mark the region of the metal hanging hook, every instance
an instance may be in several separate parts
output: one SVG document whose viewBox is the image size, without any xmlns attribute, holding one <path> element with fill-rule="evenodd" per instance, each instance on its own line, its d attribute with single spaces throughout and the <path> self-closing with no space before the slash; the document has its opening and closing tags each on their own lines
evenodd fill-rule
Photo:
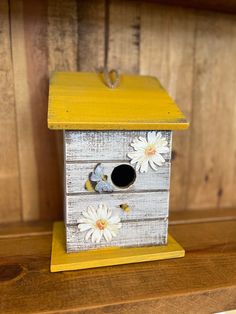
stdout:
<svg viewBox="0 0 236 314">
<path fill-rule="evenodd" d="M 114 89 L 119 85 L 120 81 L 120 75 L 118 70 L 113 69 L 108 72 L 108 70 L 106 67 L 104 70 L 104 81 L 107 86 L 112 89 Z"/>
</svg>

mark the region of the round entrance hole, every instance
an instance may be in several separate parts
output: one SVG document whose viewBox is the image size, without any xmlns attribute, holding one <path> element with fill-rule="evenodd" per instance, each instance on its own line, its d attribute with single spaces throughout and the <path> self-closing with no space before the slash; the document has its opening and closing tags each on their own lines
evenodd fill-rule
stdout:
<svg viewBox="0 0 236 314">
<path fill-rule="evenodd" d="M 127 188 L 134 183 L 134 182 L 136 178 L 136 173 L 133 167 L 127 164 L 123 164 L 114 168 L 111 175 L 111 179 L 114 185 L 120 188 Z"/>
</svg>

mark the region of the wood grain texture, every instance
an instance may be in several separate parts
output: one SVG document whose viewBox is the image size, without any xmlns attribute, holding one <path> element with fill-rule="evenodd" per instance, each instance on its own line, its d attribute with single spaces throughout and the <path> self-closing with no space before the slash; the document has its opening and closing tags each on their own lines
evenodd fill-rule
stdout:
<svg viewBox="0 0 236 314">
<path fill-rule="evenodd" d="M 67 252 L 75 252 L 98 248 L 117 246 L 120 247 L 136 247 L 148 245 L 165 245 L 167 240 L 168 218 L 162 218 L 164 219 L 159 219 L 144 221 L 123 221 L 122 226 L 118 233 L 116 237 L 112 238 L 111 242 L 108 243 L 103 237 L 100 242 L 97 244 L 90 241 L 85 241 L 86 232 L 79 232 L 77 225 L 73 226 L 66 226 L 66 244 Z"/>
<path fill-rule="evenodd" d="M 32 118 L 34 122 L 34 127 L 33 131 L 34 137 L 36 160 L 38 169 L 43 169 L 43 171 L 38 171 L 38 187 L 39 195 L 40 219 L 54 219 L 62 215 L 62 192 L 60 182 L 59 161 L 57 151 L 57 142 L 56 135 L 47 130 L 46 123 L 47 112 L 48 90 L 48 51 L 47 42 L 48 38 L 47 27 L 48 23 L 47 14 L 48 10 L 47 1 L 34 2 L 25 0 L 24 5 L 24 17 L 25 39 L 28 81 L 30 94 L 30 100 L 32 109 Z"/>
<path fill-rule="evenodd" d="M 118 213 L 122 220 L 135 220 L 150 219 L 164 217 L 168 217 L 168 210 L 169 192 L 167 191 L 156 192 L 146 192 L 126 193 L 122 192 L 112 193 L 105 193 L 101 194 L 93 193 L 85 195 L 84 194 L 76 196 L 66 196 L 65 202 L 67 212 L 65 217 L 66 223 L 71 224 L 77 223 L 77 221 L 81 216 L 82 212 L 89 206 L 97 207 L 100 203 L 107 204 L 113 211 Z M 127 213 L 118 206 L 125 203 L 128 204 L 131 210 Z"/>
<path fill-rule="evenodd" d="M 60 0 L 48 0 L 48 32 L 49 68 L 49 75 L 55 71 L 76 71 L 78 62 L 77 57 L 78 35 L 77 28 L 78 30 L 77 11 L 77 4 L 75 0 L 64 1 Z"/>
<path fill-rule="evenodd" d="M 155 130 L 182 130 L 188 128 L 189 124 L 184 115 L 159 82 L 157 78 L 151 76 L 131 75 L 120 74 L 118 88 L 108 88 L 103 75 L 101 73 L 85 72 L 55 72 L 50 80 L 48 107 L 48 128 L 55 130 Z"/>
<path fill-rule="evenodd" d="M 174 211 L 170 212 L 169 221 L 169 223 L 174 225 L 176 224 L 180 224 L 199 223 L 210 222 L 227 221 L 236 220 L 236 211 L 233 207 L 232 209 L 227 208 L 223 208 L 223 209 L 214 210 L 210 209 L 204 210 Z"/>
<path fill-rule="evenodd" d="M 140 51 L 139 47 L 140 41 L 140 3 L 137 1 L 111 0 L 109 8 L 109 34 L 108 61 L 108 69 L 116 69 L 122 73 L 139 73 L 139 57 Z M 122 58 L 119 57 L 122 55 Z"/>
<path fill-rule="evenodd" d="M 128 191 L 145 190 L 158 190 L 162 189 L 167 190 L 169 189 L 170 171 L 170 163 L 166 162 L 163 166 L 159 167 L 157 171 L 153 171 L 151 168 L 147 173 L 136 173 L 136 179 L 134 183 L 127 189 Z M 95 163 L 65 163 L 66 183 L 65 185 L 66 189 L 66 193 L 72 194 L 77 193 L 82 193 L 87 192 L 85 188 L 85 183 L 88 178 L 90 173 L 94 170 L 97 164 Z M 130 165 L 130 163 L 107 162 L 102 164 L 104 170 L 104 174 L 108 176 L 108 182 L 112 184 L 111 176 L 113 169 L 121 164 L 126 164 Z M 114 185 L 113 186 L 114 191 L 120 191 L 120 189 Z"/>
<path fill-rule="evenodd" d="M 190 0 L 192 1 L 184 0 L 149 0 L 149 2 L 159 3 L 169 5 L 191 8 L 202 10 L 207 10 L 219 12 L 224 12 L 232 14 L 236 14 L 236 4 L 234 0 L 225 1 L 223 0 L 216 0 L 218 1 L 212 0 Z"/>
<path fill-rule="evenodd" d="M 8 1 L 4 0 L 0 2 L 0 122 L 0 192 L 0 221 L 4 222 L 7 221 L 21 220 L 21 201 L 20 180 L 20 176 L 18 158 L 17 135 L 14 90 L 14 82 L 13 67 L 11 57 L 11 53 L 12 49 L 10 39 L 9 5 Z"/>
<path fill-rule="evenodd" d="M 27 168 L 34 169 L 36 164 L 37 173 L 29 171 L 29 178 L 22 186 L 22 193 L 25 197 L 26 204 L 24 204 L 27 211 L 24 218 L 25 220 L 38 218 L 45 219 L 55 218 L 61 216 L 62 202 L 62 191 L 60 188 L 60 181 L 58 161 L 56 134 L 50 133 L 47 129 L 46 124 L 48 91 L 48 53 L 47 12 L 48 10 L 47 1 L 34 2 L 26 0 L 22 0 L 21 5 L 23 9 L 23 21 L 19 19 L 19 23 L 23 23 L 23 27 L 19 29 L 25 33 L 21 37 L 25 41 L 20 43 L 23 47 L 26 61 L 26 73 L 24 67 L 19 68 L 18 81 L 23 76 L 27 83 L 27 89 L 29 94 L 25 94 L 20 98 L 16 98 L 16 104 L 20 106 L 24 100 L 29 101 L 30 106 L 27 106 L 27 115 L 22 117 L 18 126 L 20 136 L 23 144 L 19 147 L 19 151 L 29 137 L 27 133 L 23 133 L 22 129 L 27 128 L 28 122 L 33 129 L 29 131 L 32 138 L 26 148 L 35 152 L 22 156 L 21 163 L 23 171 L 28 175 Z M 32 208 L 36 202 L 37 213 L 29 214 L 27 208 Z M 18 39 L 19 34 L 16 34 L 14 38 Z M 18 62 L 16 54 L 15 63 Z M 33 184 L 31 185 L 31 179 Z"/>
<path fill-rule="evenodd" d="M 54 71 L 76 71 L 78 62 L 77 50 L 78 46 L 78 32 L 77 9 L 77 4 L 75 0 L 62 1 L 54 0 L 49 0 L 48 3 L 48 65 L 49 79 Z M 63 136 L 62 132 L 58 132 L 54 135 L 56 135 L 57 152 L 58 157 L 60 178 L 61 191 L 63 191 L 63 177 L 64 173 L 63 148 Z"/>
<path fill-rule="evenodd" d="M 17 124 L 18 138 L 19 160 L 21 175 L 22 217 L 23 220 L 37 219 L 41 218 L 46 219 L 54 218 L 60 216 L 60 204 L 61 195 L 56 140 L 56 136 L 48 131 L 46 127 L 47 105 L 48 75 L 47 21 L 47 2 L 34 3 L 26 0 L 11 1 L 11 21 L 13 56 L 15 87 L 15 96 L 17 112 Z M 50 177 L 47 173 L 51 173 Z"/>
<path fill-rule="evenodd" d="M 130 145 L 135 138 L 141 136 L 146 138 L 147 132 L 141 131 L 102 131 L 98 132 L 94 131 L 83 132 L 73 131 L 65 131 L 65 157 L 66 161 L 112 161 L 110 160 L 128 161 L 127 153 L 133 151 L 133 149 Z M 168 142 L 168 148 L 171 144 L 171 131 L 163 131 L 162 133 Z M 162 155 L 166 159 L 170 159 L 171 152 Z"/>
<path fill-rule="evenodd" d="M 88 1 L 78 0 L 77 3 L 78 30 L 78 45 L 77 49 L 78 63 L 78 69 L 81 71 L 90 71 L 95 72 L 104 67 L 104 31 L 105 27 L 104 16 L 104 0 L 94 0 Z"/>
<path fill-rule="evenodd" d="M 27 237 L 32 236 L 47 235 L 51 235 L 52 231 L 51 233 L 52 222 L 48 221 L 43 222 L 43 223 L 39 221 L 30 221 L 32 222 L 27 222 L 23 223 L 21 222 L 7 223 L 1 224 L 0 231 L 0 237 L 1 239 L 10 238 Z"/>
<path fill-rule="evenodd" d="M 235 288 L 226 287 L 228 288 L 207 291 L 204 293 L 199 292 L 192 294 L 179 295 L 175 297 L 166 297 L 162 299 L 152 300 L 144 300 L 140 302 L 127 304 L 128 303 L 118 304 L 115 306 L 108 305 L 100 308 L 90 309 L 86 309 L 79 312 L 79 313 L 84 314 L 92 313 L 95 314 L 112 313 L 111 312 L 120 314 L 126 312 L 130 314 L 138 314 L 147 313 L 152 314 L 156 312 L 161 313 L 179 314 L 183 313 L 195 313 L 199 310 L 203 313 L 212 313 L 219 310 L 216 309 L 225 308 L 230 310 L 222 313 L 229 314 L 234 314 L 234 310 L 230 311 L 235 307 Z M 198 303 L 200 299 L 201 300 L 200 307 Z"/>
<path fill-rule="evenodd" d="M 111 193 L 104 193 L 100 194 L 87 192 L 84 186 L 90 174 L 97 164 L 86 162 L 92 159 L 101 161 L 105 160 L 104 174 L 108 175 L 110 181 L 111 173 L 114 167 L 114 163 L 110 162 L 108 158 L 115 160 L 119 159 L 123 160 L 128 151 L 130 151 L 130 145 L 134 138 L 142 136 L 147 137 L 147 132 L 139 132 L 135 131 L 131 132 L 101 132 L 65 131 L 65 160 L 68 160 L 68 156 L 73 156 L 73 163 L 66 162 L 65 167 L 65 181 L 66 191 L 71 194 L 65 196 L 65 218 L 66 224 L 77 224 L 74 226 L 66 226 L 66 243 L 68 252 L 74 252 L 86 250 L 97 247 L 112 246 L 135 246 L 157 244 L 157 245 L 165 243 L 167 236 L 167 228 L 168 224 L 167 219 L 160 219 L 160 217 L 167 217 L 169 205 L 169 174 L 170 166 L 169 161 L 165 168 L 164 177 L 159 170 L 157 173 L 151 171 L 139 177 L 139 173 L 137 173 L 138 180 L 136 186 L 124 190 L 118 189 Z M 124 224 L 119 231 L 119 235 L 109 243 L 104 240 L 97 244 L 89 243 L 92 241 L 84 241 L 86 232 L 80 233 L 78 229 L 77 222 L 81 217 L 84 210 L 90 206 L 97 208 L 100 203 L 105 204 L 120 216 Z M 171 131 L 164 131 L 162 136 L 167 139 L 170 150 L 171 152 Z M 131 210 L 128 214 L 118 206 L 121 204 L 127 204 Z M 76 196 L 69 192 L 70 188 L 74 186 L 78 191 Z M 158 181 L 161 190 L 165 189 L 168 191 L 158 191 L 156 183 Z M 165 154 L 165 158 L 170 158 L 170 152 Z M 68 167 L 74 170 L 69 172 Z M 80 162 L 74 162 L 79 158 Z M 86 157 L 82 156 L 85 152 Z M 116 163 L 117 166 L 122 163 Z"/>
<path fill-rule="evenodd" d="M 39 219 L 40 215 L 39 210 L 39 196 L 38 173 L 38 167 L 36 158 L 34 129 L 32 118 L 32 111 L 29 86 L 27 78 L 28 77 L 27 66 L 27 60 L 25 43 L 24 12 L 24 4 L 22 0 L 18 0 L 14 1 L 10 1 L 11 15 L 11 34 L 12 50 L 14 79 L 14 87 L 16 107 L 16 113 L 17 131 L 18 135 L 17 140 L 18 144 L 19 156 L 20 177 L 22 205 L 22 218 L 24 221 L 29 220 Z"/>
<path fill-rule="evenodd" d="M 235 92 L 236 80 L 236 69 L 232 64 L 236 50 L 236 41 L 232 40 L 236 35 L 236 25 L 234 16 L 199 13 L 197 17 L 196 46 L 195 50 L 194 81 L 195 88 L 193 94 L 193 122 L 192 126 L 190 159 L 189 184 L 187 199 L 189 209 L 198 208 L 208 208 L 212 206 L 223 207 L 233 207 L 233 202 L 232 196 L 235 189 L 235 174 L 233 170 L 235 166 L 235 110 L 236 96 Z M 232 145 L 229 153 L 228 147 L 231 142 Z M 229 46 L 231 49 L 224 49 Z"/>
<path fill-rule="evenodd" d="M 11 235 L 15 231 L 10 227 L 5 229 L 5 237 L 0 240 L 1 271 L 0 275 L 1 281 L 0 308 L 2 313 L 35 313 L 35 308 L 38 312 L 47 313 L 104 313 L 157 313 L 214 313 L 236 308 L 236 277 L 235 268 L 236 255 L 235 238 L 236 222 L 234 220 L 225 222 L 188 223 L 180 225 L 171 226 L 170 231 L 186 250 L 186 256 L 182 259 L 151 262 L 88 270 L 51 274 L 49 270 L 51 247 L 51 235 L 45 233 L 30 235 L 35 229 L 27 223 L 28 236 L 25 235 L 25 226 L 18 226 L 17 237 L 12 239 Z M 35 286 L 37 282 L 37 297 L 35 297 Z M 51 233 L 51 227 L 47 225 L 47 230 Z M 23 237 L 20 235 L 22 229 Z"/>
<path fill-rule="evenodd" d="M 143 75 L 149 73 L 158 77 L 173 99 L 178 103 L 190 122 L 191 123 L 192 94 L 193 86 L 194 39 L 195 27 L 195 16 L 193 11 L 175 8 L 167 8 L 163 6 L 147 3 L 142 5 L 142 13 L 141 17 L 142 25 L 142 31 L 140 47 L 140 71 Z M 191 128 L 184 132 L 174 132 L 173 137 L 173 158 L 172 162 L 171 195 L 170 204 L 172 210 L 183 209 L 187 207 L 186 195 L 188 188 L 189 158 L 190 140 Z"/>
</svg>

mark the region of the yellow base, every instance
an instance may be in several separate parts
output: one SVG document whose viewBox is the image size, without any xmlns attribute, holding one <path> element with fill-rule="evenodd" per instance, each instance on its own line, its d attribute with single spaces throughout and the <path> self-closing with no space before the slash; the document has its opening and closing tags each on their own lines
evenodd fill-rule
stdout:
<svg viewBox="0 0 236 314">
<path fill-rule="evenodd" d="M 55 222 L 53 228 L 52 252 L 51 257 L 51 272 L 55 272 L 71 270 L 76 270 L 90 268 L 123 264 L 142 262 L 175 258 L 183 257 L 185 253 L 184 249 L 168 234 L 168 244 L 165 246 L 137 247 L 139 248 L 121 248 L 115 247 L 98 249 L 76 253 L 66 253 L 65 248 L 65 239 L 64 222 Z"/>
</svg>

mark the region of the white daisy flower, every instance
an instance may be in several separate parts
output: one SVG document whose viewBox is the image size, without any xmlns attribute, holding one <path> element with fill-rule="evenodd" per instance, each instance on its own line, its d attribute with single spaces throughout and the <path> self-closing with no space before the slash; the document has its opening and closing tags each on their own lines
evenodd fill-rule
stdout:
<svg viewBox="0 0 236 314">
<path fill-rule="evenodd" d="M 164 164 L 165 160 L 161 154 L 168 153 L 169 149 L 167 146 L 168 142 L 167 142 L 166 138 L 162 137 L 161 132 L 157 132 L 153 131 L 154 132 L 148 132 L 147 139 L 143 137 L 135 138 L 131 144 L 135 151 L 128 154 L 128 156 L 131 160 L 131 164 L 136 164 L 136 171 L 140 171 L 142 173 L 147 172 L 150 165 L 153 170 L 157 170 L 156 166 L 161 166 Z"/>
<path fill-rule="evenodd" d="M 85 238 L 86 241 L 91 238 L 92 243 L 99 243 L 103 236 L 107 242 L 109 242 L 117 235 L 118 231 L 121 227 L 120 218 L 116 215 L 112 215 L 112 211 L 104 204 L 100 204 L 97 209 L 90 206 L 82 213 L 83 217 L 77 221 L 79 222 L 78 229 L 82 232 L 87 231 Z"/>
</svg>

